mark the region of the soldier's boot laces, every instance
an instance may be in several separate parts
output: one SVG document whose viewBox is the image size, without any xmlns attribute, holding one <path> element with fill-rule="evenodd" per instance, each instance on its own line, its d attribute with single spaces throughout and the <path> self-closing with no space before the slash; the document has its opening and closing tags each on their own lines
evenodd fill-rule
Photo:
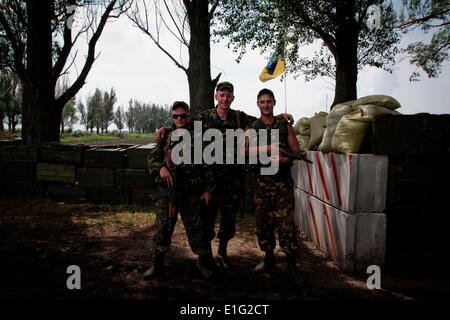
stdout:
<svg viewBox="0 0 450 320">
<path fill-rule="evenodd" d="M 164 255 L 164 254 L 159 253 L 155 255 L 154 262 L 151 268 L 150 268 L 143 274 L 144 280 L 148 280 L 161 277 L 165 274 Z"/>
<path fill-rule="evenodd" d="M 219 245 L 217 256 L 217 266 L 227 269 L 231 266 L 230 265 L 227 254 L 227 247 L 228 241 L 226 241 L 220 240 Z"/>
<path fill-rule="evenodd" d="M 273 250 L 268 250 L 267 252 L 266 250 L 265 256 L 263 259 L 254 269 L 255 272 L 266 272 L 272 270 L 274 270 L 276 267 L 276 259 Z"/>
<path fill-rule="evenodd" d="M 214 275 L 216 266 L 214 262 L 214 260 L 211 253 L 208 254 L 199 256 L 199 260 L 195 263 L 197 268 L 205 279 L 209 279 Z"/>
</svg>

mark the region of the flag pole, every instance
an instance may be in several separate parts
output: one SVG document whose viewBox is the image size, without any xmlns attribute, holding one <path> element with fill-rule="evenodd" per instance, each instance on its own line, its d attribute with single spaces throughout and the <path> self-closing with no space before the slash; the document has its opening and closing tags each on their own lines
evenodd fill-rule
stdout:
<svg viewBox="0 0 450 320">
<path fill-rule="evenodd" d="M 284 85 L 285 101 L 285 113 L 287 113 L 287 97 L 286 82 L 286 76 L 285 74 L 283 81 L 284 79 Z"/>
</svg>

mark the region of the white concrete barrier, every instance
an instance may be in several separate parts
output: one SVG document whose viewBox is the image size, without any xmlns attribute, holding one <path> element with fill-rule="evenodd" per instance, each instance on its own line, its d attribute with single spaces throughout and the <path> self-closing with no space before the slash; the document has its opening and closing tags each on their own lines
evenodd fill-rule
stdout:
<svg viewBox="0 0 450 320">
<path fill-rule="evenodd" d="M 299 230 L 305 234 L 320 249 L 330 257 L 345 271 L 365 271 L 368 266 L 373 264 L 384 267 L 385 247 L 386 221 L 384 214 L 376 213 L 354 213 L 350 214 L 336 208 L 295 187 L 295 197 L 296 201 L 295 214 L 295 219 L 298 224 Z"/>
<path fill-rule="evenodd" d="M 366 212 L 383 212 L 386 206 L 387 176 L 388 161 L 387 156 L 383 156 L 370 154 L 348 154 L 326 153 L 314 151 L 307 151 L 306 155 L 314 164 L 309 164 L 303 161 L 296 161 L 293 166 L 291 171 L 294 181 L 296 187 L 322 200 L 335 207 L 348 213 Z"/>
</svg>

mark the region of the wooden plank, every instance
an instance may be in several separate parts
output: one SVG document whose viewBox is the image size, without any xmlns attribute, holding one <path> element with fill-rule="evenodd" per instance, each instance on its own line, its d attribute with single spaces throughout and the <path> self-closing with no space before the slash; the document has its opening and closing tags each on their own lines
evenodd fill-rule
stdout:
<svg viewBox="0 0 450 320">
<path fill-rule="evenodd" d="M 121 148 L 92 148 L 84 151 L 84 166 L 92 168 L 111 168 L 115 169 L 124 167 L 125 161 L 126 150 Z"/>
<path fill-rule="evenodd" d="M 87 201 L 87 189 L 76 186 L 70 185 L 53 184 L 48 187 L 48 197 L 54 200 L 67 202 L 72 203 L 81 203 Z"/>
<path fill-rule="evenodd" d="M 60 182 L 69 183 L 75 183 L 75 167 L 73 166 L 45 163 L 37 163 L 37 180 L 46 181 Z"/>
<path fill-rule="evenodd" d="M 8 146 L 0 148 L 0 157 L 2 162 L 23 162 L 30 163 L 37 162 L 38 158 L 38 151 L 36 147 L 24 146 L 21 145 L 17 146 Z"/>
<path fill-rule="evenodd" d="M 85 145 L 70 145 L 52 144 L 48 144 L 41 147 L 41 157 L 42 161 L 46 162 L 63 164 L 67 163 L 72 164 L 81 165 L 83 161 L 83 151 L 88 149 L 89 147 Z"/>
<path fill-rule="evenodd" d="M 110 187 L 114 187 L 114 170 L 109 168 L 87 168 L 83 167 L 77 169 L 77 179 L 79 186 L 84 187 L 103 187 L 107 188 Z"/>
<path fill-rule="evenodd" d="M 21 196 L 30 197 L 46 197 L 46 191 L 45 184 L 41 182 L 35 181 L 12 181 L 8 182 L 6 181 L 2 181 L 1 188 L 2 188 L 1 193 L 2 195 L 14 197 L 23 197 Z"/>
<path fill-rule="evenodd" d="M 32 163 L 22 162 L 2 162 L 0 165 L 0 179 L 7 181 L 36 181 L 36 164 Z"/>
<path fill-rule="evenodd" d="M 147 169 L 147 157 L 151 149 L 152 149 L 157 145 L 154 143 L 149 143 L 151 144 L 137 146 L 136 147 L 127 149 L 127 166 L 128 168 L 137 169 Z"/>
<path fill-rule="evenodd" d="M 116 185 L 124 187 L 153 187 L 155 186 L 147 170 L 143 169 L 116 169 Z"/>
<path fill-rule="evenodd" d="M 450 115 L 416 114 L 412 115 L 381 115 L 376 117 L 372 122 L 368 135 L 372 144 L 372 148 L 371 152 L 377 154 L 437 154 L 448 153 L 450 146 L 450 140 L 449 135 L 450 129 Z"/>
</svg>

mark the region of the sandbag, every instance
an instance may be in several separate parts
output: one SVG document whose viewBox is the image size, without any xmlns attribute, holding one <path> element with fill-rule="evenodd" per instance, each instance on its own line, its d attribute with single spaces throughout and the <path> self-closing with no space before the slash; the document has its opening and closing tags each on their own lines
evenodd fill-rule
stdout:
<svg viewBox="0 0 450 320">
<path fill-rule="evenodd" d="M 337 126 L 334 134 L 332 140 L 332 146 L 333 152 L 342 153 L 358 153 L 365 136 L 366 132 L 370 122 L 375 116 L 365 113 L 363 110 L 359 109 L 358 110 L 343 116 L 339 122 Z"/>
<path fill-rule="evenodd" d="M 396 115 L 401 114 L 401 113 L 395 110 L 390 109 L 382 106 L 374 105 L 359 105 L 361 106 L 357 106 L 356 109 L 360 109 L 364 111 L 365 113 L 375 116 L 383 114 L 392 114 Z"/>
<path fill-rule="evenodd" d="M 310 126 L 310 122 L 309 118 L 305 117 L 304 117 L 296 121 L 294 127 L 294 131 L 295 131 L 297 135 L 305 135 L 310 136 L 311 134 Z M 296 129 L 297 127 L 297 131 Z"/>
<path fill-rule="evenodd" d="M 318 148 L 319 151 L 326 152 L 332 152 L 332 138 L 335 132 L 337 124 L 343 116 L 352 112 L 355 110 L 351 105 L 353 101 L 349 102 L 335 105 L 331 110 L 326 119 L 326 127 L 323 136 L 322 141 Z"/>
<path fill-rule="evenodd" d="M 363 97 L 362 97 L 354 101 L 353 106 L 354 107 L 356 107 L 360 105 L 376 105 L 385 107 L 393 110 L 397 109 L 401 107 L 400 103 L 397 100 L 390 96 L 382 95 L 371 95 Z"/>
<path fill-rule="evenodd" d="M 327 113 L 325 112 L 319 112 L 309 119 L 311 130 L 311 137 L 308 144 L 308 150 L 312 150 L 320 144 L 322 140 L 323 134 L 325 130 Z"/>
<path fill-rule="evenodd" d="M 299 147 L 301 151 L 306 151 L 307 149 L 310 138 L 310 136 L 308 135 L 298 135 L 296 136 L 298 143 Z"/>
</svg>

